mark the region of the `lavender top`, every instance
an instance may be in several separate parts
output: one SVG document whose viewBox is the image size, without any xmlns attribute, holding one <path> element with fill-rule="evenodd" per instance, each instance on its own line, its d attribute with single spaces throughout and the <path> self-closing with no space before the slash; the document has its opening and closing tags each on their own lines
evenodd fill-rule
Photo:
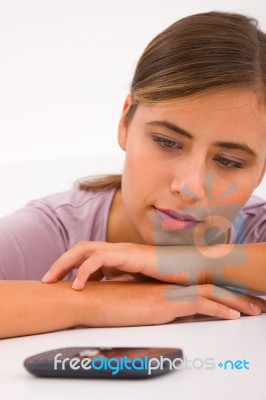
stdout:
<svg viewBox="0 0 266 400">
<path fill-rule="evenodd" d="M 10 214 L 0 218 L 0 279 L 19 280 L 40 280 L 55 260 L 81 240 L 96 241 L 106 241 L 107 224 L 110 206 L 116 189 L 114 188 L 104 191 L 97 192 L 81 190 L 77 187 L 30 201 L 22 208 Z M 230 236 L 230 243 L 247 243 L 266 242 L 266 201 L 255 196 L 251 196 L 234 221 Z M 70 279 L 75 275 L 74 269 L 64 279 Z"/>
</svg>

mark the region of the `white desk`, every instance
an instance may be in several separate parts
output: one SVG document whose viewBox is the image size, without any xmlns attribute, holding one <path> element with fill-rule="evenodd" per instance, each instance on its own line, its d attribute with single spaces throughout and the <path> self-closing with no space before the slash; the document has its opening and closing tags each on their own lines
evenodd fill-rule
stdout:
<svg viewBox="0 0 266 400">
<path fill-rule="evenodd" d="M 207 400 L 211 399 L 220 400 L 266 400 L 266 313 L 253 317 L 243 316 L 238 320 L 203 320 L 191 321 L 191 317 L 182 318 L 177 322 L 165 325 L 144 327 L 116 328 L 79 328 L 44 334 L 34 335 L 18 338 L 4 339 L 0 341 L 1 368 L 0 375 L 1 398 L 25 400 L 70 399 L 126 399 L 151 400 L 158 399 Z M 48 350 L 73 346 L 100 346 L 107 347 L 140 346 L 182 347 L 185 357 L 191 360 L 198 358 L 215 358 L 216 369 L 192 369 L 184 368 L 156 378 L 141 380 L 120 380 L 37 378 L 27 372 L 23 366 L 24 359 L 32 355 Z M 229 360 L 247 359 L 250 369 L 221 369 L 216 364 Z"/>
</svg>

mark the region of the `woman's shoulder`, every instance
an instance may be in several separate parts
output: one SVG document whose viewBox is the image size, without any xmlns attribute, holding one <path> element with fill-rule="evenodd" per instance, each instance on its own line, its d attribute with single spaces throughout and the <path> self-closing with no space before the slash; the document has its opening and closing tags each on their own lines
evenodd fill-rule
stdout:
<svg viewBox="0 0 266 400">
<path fill-rule="evenodd" d="M 41 203 L 47 205 L 54 210 L 64 207 L 69 208 L 81 208 L 89 203 L 93 206 L 99 207 L 102 204 L 111 200 L 115 191 L 115 187 L 107 190 L 101 190 L 97 191 L 80 189 L 80 188 L 76 186 L 67 190 L 58 192 L 31 200 L 25 205 L 28 206 Z"/>
<path fill-rule="evenodd" d="M 265 211 L 266 205 L 266 200 L 263 199 L 255 195 L 252 195 L 246 203 L 243 208 L 243 211 L 247 213 L 253 214 L 261 211 Z"/>
<path fill-rule="evenodd" d="M 109 211 L 116 188 L 112 188 L 108 189 L 95 191 L 91 190 L 83 190 L 76 186 L 71 189 L 36 199 L 32 200 L 26 204 L 25 209 L 34 210 L 40 214 L 44 215 L 46 219 L 55 220 L 62 226 L 68 238 L 68 247 L 72 247 L 77 242 L 83 240 L 95 240 L 102 241 L 106 240 L 106 233 Z"/>
</svg>

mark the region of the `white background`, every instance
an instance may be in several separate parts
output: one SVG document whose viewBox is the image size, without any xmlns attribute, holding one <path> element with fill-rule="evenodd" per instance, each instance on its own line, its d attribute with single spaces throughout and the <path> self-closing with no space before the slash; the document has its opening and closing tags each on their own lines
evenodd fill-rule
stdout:
<svg viewBox="0 0 266 400">
<path fill-rule="evenodd" d="M 121 172 L 124 156 L 117 143 L 117 126 L 125 97 L 129 91 L 129 87 L 137 61 L 149 41 L 156 35 L 176 20 L 193 13 L 215 10 L 242 12 L 257 18 L 262 29 L 266 30 L 266 9 L 264 0 L 252 0 L 224 1 L 219 4 L 215 1 L 132 0 L 0 0 L 0 169 L 1 191 L 0 216 L 22 206 L 31 199 L 70 189 L 75 180 L 91 174 Z M 254 193 L 266 199 L 266 179 Z"/>
</svg>

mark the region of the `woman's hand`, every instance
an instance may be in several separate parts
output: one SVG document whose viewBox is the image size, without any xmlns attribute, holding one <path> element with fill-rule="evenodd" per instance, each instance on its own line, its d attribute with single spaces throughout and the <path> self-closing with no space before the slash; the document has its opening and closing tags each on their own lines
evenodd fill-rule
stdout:
<svg viewBox="0 0 266 400">
<path fill-rule="evenodd" d="M 83 289 L 87 280 L 100 280 L 105 276 L 107 280 L 111 277 L 127 273 L 137 280 L 150 279 L 171 283 L 186 285 L 193 285 L 209 283 L 221 286 L 239 287 L 246 290 L 265 291 L 265 267 L 263 263 L 265 250 L 265 243 L 247 244 L 247 262 L 242 265 L 227 265 L 225 259 L 223 267 L 223 254 L 220 254 L 220 246 L 205 246 L 204 250 L 208 253 L 203 257 L 198 253 L 204 249 L 195 246 L 154 246 L 142 244 L 124 243 L 110 243 L 102 241 L 80 241 L 54 262 L 42 281 L 46 283 L 52 283 L 62 279 L 73 269 L 78 269 L 72 288 L 79 290 Z M 243 245 L 236 245 L 239 256 L 243 250 Z M 215 252 L 215 258 L 211 253 Z M 219 261 L 218 266 L 215 264 Z"/>
<path fill-rule="evenodd" d="M 127 243 L 110 243 L 98 241 L 80 241 L 53 263 L 47 274 L 43 277 L 42 282 L 48 283 L 52 283 L 64 278 L 72 269 L 78 268 L 77 275 L 72 287 L 78 290 L 83 289 L 87 280 L 101 280 L 105 275 L 108 279 L 111 276 L 120 275 L 127 272 L 137 277 L 145 275 L 160 280 L 160 275 L 157 266 L 157 262 L 156 247 L 147 245 Z M 186 283 L 183 278 L 177 283 Z"/>
<path fill-rule="evenodd" d="M 241 294 L 235 291 L 214 286 L 210 284 L 199 285 L 195 285 L 187 287 L 157 282 L 117 282 L 108 281 L 104 282 L 87 282 L 83 291 L 76 294 L 83 297 L 83 304 L 79 313 L 80 325 L 98 327 L 121 326 L 151 325 L 168 323 L 173 321 L 177 318 L 197 314 L 201 314 L 224 319 L 232 319 L 239 318 L 240 312 L 246 315 L 254 316 L 266 311 L 266 301 L 260 298 Z M 256 312 L 251 308 L 250 304 L 260 307 Z"/>
</svg>

